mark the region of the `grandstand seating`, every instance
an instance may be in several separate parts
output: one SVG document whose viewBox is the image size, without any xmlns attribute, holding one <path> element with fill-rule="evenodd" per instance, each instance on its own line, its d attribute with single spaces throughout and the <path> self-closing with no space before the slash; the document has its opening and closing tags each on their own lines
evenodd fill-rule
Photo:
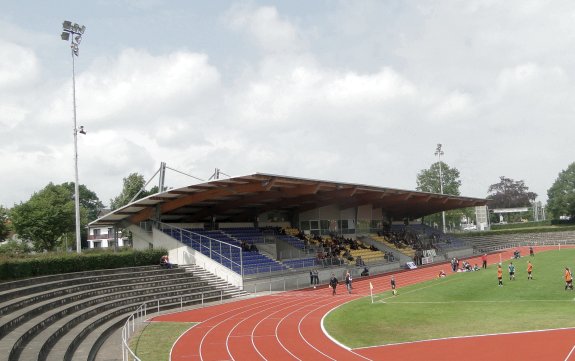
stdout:
<svg viewBox="0 0 575 361">
<path fill-rule="evenodd" d="M 223 230 L 183 229 L 171 228 L 164 228 L 164 232 L 177 240 L 198 251 L 235 272 L 241 274 L 243 264 L 243 275 L 249 275 L 281 271 L 286 271 L 288 267 L 264 255 L 258 251 L 247 251 L 240 248 L 242 241 L 247 242 L 247 239 L 263 242 L 263 236 L 260 230 L 254 228 L 246 229 L 233 229 L 227 228 Z M 231 235 L 240 235 L 245 240 L 240 240 Z"/>
<path fill-rule="evenodd" d="M 0 284 L 0 350 L 4 351 L 4 359 L 11 361 L 24 360 L 60 361 L 65 360 L 93 360 L 99 348 L 109 335 L 123 324 L 128 315 L 143 303 L 148 303 L 148 307 L 153 308 L 159 302 L 163 308 L 180 307 L 182 301 L 191 304 L 239 296 L 244 293 L 220 280 L 203 272 L 197 267 L 190 272 L 183 268 L 162 269 L 158 266 L 150 266 L 75 273 L 61 275 L 47 276 Z"/>
<path fill-rule="evenodd" d="M 370 249 L 360 249 L 356 250 L 351 250 L 349 251 L 352 256 L 356 261 L 359 256 L 363 262 L 367 264 L 371 263 L 382 262 L 386 261 L 385 257 L 385 253 L 381 251 L 374 251 Z"/>
<path fill-rule="evenodd" d="M 373 234 L 369 236 L 372 239 L 383 244 L 388 247 L 397 251 L 411 258 L 415 257 L 415 251 L 414 249 L 410 247 L 406 247 L 400 248 L 383 236 L 379 236 L 375 234 Z"/>
</svg>

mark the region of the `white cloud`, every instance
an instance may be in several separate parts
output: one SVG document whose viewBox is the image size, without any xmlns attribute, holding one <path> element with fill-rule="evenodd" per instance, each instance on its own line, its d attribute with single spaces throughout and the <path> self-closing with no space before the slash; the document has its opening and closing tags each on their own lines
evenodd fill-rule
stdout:
<svg viewBox="0 0 575 361">
<path fill-rule="evenodd" d="M 35 81 L 38 74 L 38 61 L 35 54 L 32 50 L 13 43 L 7 42 L 0 39 L 0 52 L 2 55 L 0 58 L 0 94 L 4 92 L 11 91 L 29 86 Z"/>
<path fill-rule="evenodd" d="M 195 102 L 200 103 L 217 93 L 219 86 L 219 75 L 217 69 L 209 65 L 207 55 L 180 51 L 161 56 L 154 56 L 145 51 L 132 49 L 127 49 L 122 52 L 117 59 L 100 60 L 87 72 L 78 76 L 78 91 L 85 100 L 82 101 L 84 116 L 88 121 L 99 121 L 112 118 L 119 118 L 135 125 L 139 123 L 137 119 L 125 119 L 131 115 L 137 114 L 145 117 L 150 114 L 162 115 L 171 114 L 182 115 L 182 109 Z"/>
<path fill-rule="evenodd" d="M 463 117 L 468 116 L 473 110 L 473 102 L 472 97 L 468 94 L 462 93 L 458 91 L 455 91 L 443 97 L 435 105 L 431 115 L 431 117 L 440 121 L 459 121 Z"/>
<path fill-rule="evenodd" d="M 267 6 L 256 7 L 248 5 L 233 6 L 228 13 L 226 18 L 229 23 L 234 29 L 243 30 L 247 32 L 261 49 L 271 53 L 300 52 L 304 47 L 304 42 L 297 28 L 291 22 L 282 19 L 275 7 Z"/>
<path fill-rule="evenodd" d="M 433 163 L 436 142 L 445 144 L 445 161 L 461 170 L 464 195 L 484 197 L 488 186 L 502 175 L 525 180 L 532 190 L 543 196 L 558 172 L 569 164 L 572 145 L 568 134 L 575 133 L 573 87 L 574 56 L 564 50 L 573 47 L 575 6 L 562 2 L 538 10 L 538 2 L 476 1 L 464 2 L 436 2 L 394 3 L 373 1 L 336 3 L 315 12 L 287 6 L 235 5 L 224 11 L 225 28 L 220 30 L 221 15 L 205 20 L 210 27 L 209 36 L 170 47 L 157 38 L 149 38 L 149 48 L 130 44 L 130 35 L 123 38 L 98 58 L 83 57 L 77 73 L 78 121 L 89 133 L 79 138 L 80 181 L 95 191 L 105 203 L 121 191 L 121 179 L 134 171 L 151 177 L 161 160 L 174 168 L 207 179 L 216 166 L 232 176 L 257 171 L 413 189 L 417 172 Z M 4 187 L 14 191 L 0 199 L 4 205 L 24 199 L 50 181 L 59 183 L 73 179 L 72 107 L 70 74 L 53 73 L 49 57 L 36 55 L 35 47 L 17 44 L 11 39 L 0 38 L 0 50 L 7 56 L 0 60 L 0 155 L 10 174 Z M 97 34 L 100 18 L 90 24 L 92 42 L 104 41 Z M 178 23 L 178 30 L 186 35 L 195 31 L 191 24 Z M 184 185 L 190 179 L 167 180 L 170 186 Z M 34 34 L 30 32 L 28 43 L 34 44 Z"/>
</svg>

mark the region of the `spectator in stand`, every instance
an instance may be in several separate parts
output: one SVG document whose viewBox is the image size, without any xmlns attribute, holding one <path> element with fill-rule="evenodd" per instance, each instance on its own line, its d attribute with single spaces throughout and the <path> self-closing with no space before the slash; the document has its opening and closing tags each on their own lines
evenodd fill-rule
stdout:
<svg viewBox="0 0 575 361">
<path fill-rule="evenodd" d="M 160 263 L 161 267 L 169 269 L 172 269 L 172 265 L 169 260 L 168 255 L 163 255 L 160 260 Z"/>
<path fill-rule="evenodd" d="M 369 276 L 369 271 L 367 267 L 364 267 L 364 269 L 361 273 L 361 275 L 362 277 Z"/>
</svg>

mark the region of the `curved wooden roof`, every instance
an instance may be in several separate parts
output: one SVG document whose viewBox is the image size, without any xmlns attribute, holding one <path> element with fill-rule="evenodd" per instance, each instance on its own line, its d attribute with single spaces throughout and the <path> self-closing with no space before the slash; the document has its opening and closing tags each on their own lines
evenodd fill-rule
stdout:
<svg viewBox="0 0 575 361">
<path fill-rule="evenodd" d="M 163 222 L 208 222 L 215 216 L 218 221 L 234 222 L 253 221 L 257 215 L 270 211 L 284 211 L 301 212 L 324 206 L 336 204 L 342 209 L 370 204 L 375 208 L 382 208 L 385 213 L 395 219 L 415 219 L 427 215 L 447 210 L 484 205 L 488 202 L 484 199 L 446 195 L 330 181 L 307 179 L 267 174 L 257 173 L 251 175 L 215 180 L 176 189 L 172 189 L 136 201 L 112 212 L 92 222 L 89 226 L 109 225 L 126 221 L 136 224 L 149 219 L 159 210 Z"/>
</svg>

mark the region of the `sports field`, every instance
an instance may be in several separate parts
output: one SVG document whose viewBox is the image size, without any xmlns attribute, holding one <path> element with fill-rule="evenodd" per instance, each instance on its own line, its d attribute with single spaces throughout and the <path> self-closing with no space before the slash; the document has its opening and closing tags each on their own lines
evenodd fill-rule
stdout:
<svg viewBox="0 0 575 361">
<path fill-rule="evenodd" d="M 564 249 L 560 251 L 548 251 L 537 254 L 533 257 L 525 256 L 519 259 L 503 260 L 503 287 L 498 287 L 496 264 L 489 265 L 487 270 L 450 274 L 445 278 L 441 278 L 400 288 L 397 296 L 393 296 L 390 291 L 375 294 L 373 305 L 369 297 L 343 304 L 328 314 L 324 320 L 324 326 L 329 334 L 343 344 L 351 348 L 470 335 L 479 335 L 571 327 L 575 327 L 575 319 L 571 316 L 575 303 L 575 292 L 565 290 L 563 277 L 565 266 L 572 268 L 575 260 L 575 249 Z M 508 266 L 511 261 L 515 266 L 515 281 L 510 281 L 508 274 Z M 533 280 L 527 280 L 527 261 L 533 263 Z"/>
<path fill-rule="evenodd" d="M 394 272 L 400 294 L 394 297 L 390 291 L 390 274 L 355 279 L 352 295 L 347 293 L 344 286 L 339 286 L 335 297 L 327 286 L 272 294 L 181 312 L 154 317 L 146 329 L 153 342 L 133 340 L 142 356 L 147 348 L 156 348 L 154 356 L 141 359 L 145 361 L 270 360 L 326 360 L 373 361 L 396 360 L 480 361 L 484 359 L 514 361 L 548 360 L 575 361 L 575 322 L 571 321 L 570 311 L 575 305 L 575 292 L 564 290 L 563 270 L 575 259 L 575 250 L 553 247 L 537 247 L 536 256 L 513 260 L 516 267 L 516 281 L 504 277 L 504 287 L 497 287 L 496 265 L 500 254 L 488 255 L 489 269 L 475 272 L 450 273 L 448 264 L 438 264 L 414 270 Z M 184 332 L 166 325 L 159 331 L 168 337 L 162 347 L 153 334 L 156 323 L 191 322 L 197 324 Z M 512 249 L 501 253 L 506 276 Z M 533 261 L 533 280 L 527 281 L 526 266 L 528 260 Z M 448 271 L 447 278 L 435 278 L 441 269 Z M 471 263 L 480 262 L 479 257 L 473 257 Z M 370 286 L 374 287 L 372 304 Z"/>
</svg>

